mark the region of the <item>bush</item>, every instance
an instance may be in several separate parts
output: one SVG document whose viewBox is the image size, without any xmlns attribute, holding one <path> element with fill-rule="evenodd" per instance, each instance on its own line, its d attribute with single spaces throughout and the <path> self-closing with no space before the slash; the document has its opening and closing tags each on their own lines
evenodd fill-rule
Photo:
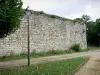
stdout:
<svg viewBox="0 0 100 75">
<path fill-rule="evenodd" d="M 77 52 L 79 52 L 81 48 L 80 49 L 80 44 L 75 44 L 71 46 L 71 49 Z"/>
<path fill-rule="evenodd" d="M 56 15 L 51 15 L 51 18 L 56 18 Z"/>
<path fill-rule="evenodd" d="M 49 54 L 60 54 L 64 52 L 60 50 L 59 50 L 50 50 L 46 53 Z"/>
<path fill-rule="evenodd" d="M 14 50 L 13 52 L 12 49 L 9 56 L 11 57 L 15 56 Z"/>
<path fill-rule="evenodd" d="M 75 51 L 72 50 L 65 50 L 65 53 L 71 53 Z"/>
<path fill-rule="evenodd" d="M 36 54 L 36 50 L 34 48 L 33 51 L 32 50 L 31 54 Z"/>
<path fill-rule="evenodd" d="M 20 56 L 25 57 L 27 57 L 27 53 L 26 52 L 22 52 L 21 54 L 20 52 Z"/>
<path fill-rule="evenodd" d="M 7 58 L 7 57 L 8 56 L 4 55 L 0 58 L 4 59 Z"/>
<path fill-rule="evenodd" d="M 42 11 L 38 12 L 41 14 L 44 14 L 44 12 Z"/>
</svg>

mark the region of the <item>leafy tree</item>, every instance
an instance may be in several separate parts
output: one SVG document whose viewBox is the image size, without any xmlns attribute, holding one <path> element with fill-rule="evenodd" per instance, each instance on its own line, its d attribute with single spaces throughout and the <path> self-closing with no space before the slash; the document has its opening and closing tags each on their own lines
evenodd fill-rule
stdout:
<svg viewBox="0 0 100 75">
<path fill-rule="evenodd" d="M 96 37 L 96 26 L 95 22 L 91 21 L 89 21 L 89 23 L 88 21 L 86 25 L 88 29 L 87 32 L 87 43 L 91 45 L 95 45 L 94 44 L 96 45 L 96 39 L 93 37 Z"/>
<path fill-rule="evenodd" d="M 96 37 L 98 45 L 100 45 L 100 18 L 98 19 L 96 19 L 96 30 L 97 28 L 96 32 L 97 38 Z"/>
<path fill-rule="evenodd" d="M 83 14 L 81 18 L 82 18 L 85 24 L 89 21 L 91 17 L 87 15 Z"/>
<path fill-rule="evenodd" d="M 94 22 L 93 21 L 89 21 L 86 23 L 87 29 L 88 27 L 87 36 L 87 40 L 88 44 L 93 45 L 99 46 L 100 42 L 100 19 L 98 19 Z"/>
<path fill-rule="evenodd" d="M 80 23 L 84 22 L 82 18 L 78 18 L 74 19 L 75 22 L 79 22 Z"/>
<path fill-rule="evenodd" d="M 91 17 L 84 14 L 83 14 L 81 18 L 77 18 L 73 20 L 76 22 L 77 22 L 85 24 L 89 21 Z"/>
<path fill-rule="evenodd" d="M 98 20 L 97 18 L 95 22 L 91 20 L 90 21 L 91 17 L 90 16 L 83 14 L 81 18 L 77 18 L 73 20 L 81 23 L 85 23 L 88 30 L 87 31 L 87 41 L 88 45 L 94 45 L 99 46 L 100 44 L 100 17 Z"/>
<path fill-rule="evenodd" d="M 22 14 L 22 1 L 20 0 L 0 0 L 0 38 L 4 37 L 15 31 L 20 25 L 21 18 Z"/>
</svg>

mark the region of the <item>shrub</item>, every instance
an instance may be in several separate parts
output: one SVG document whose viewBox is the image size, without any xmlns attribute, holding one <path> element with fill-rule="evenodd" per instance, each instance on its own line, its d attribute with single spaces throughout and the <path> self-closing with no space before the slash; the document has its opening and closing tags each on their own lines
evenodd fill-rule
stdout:
<svg viewBox="0 0 100 75">
<path fill-rule="evenodd" d="M 44 14 L 44 12 L 42 11 L 38 12 L 41 14 Z"/>
<path fill-rule="evenodd" d="M 47 56 L 47 53 L 45 52 L 40 52 L 35 54 L 38 56 Z"/>
<path fill-rule="evenodd" d="M 79 52 L 81 48 L 80 49 L 80 44 L 75 44 L 71 46 L 71 49 L 77 52 Z"/>
<path fill-rule="evenodd" d="M 72 50 L 65 50 L 65 53 L 71 53 L 75 51 Z"/>
<path fill-rule="evenodd" d="M 25 57 L 27 57 L 27 53 L 26 52 L 22 52 L 21 54 L 20 52 L 20 56 Z"/>
<path fill-rule="evenodd" d="M 7 57 L 8 56 L 4 55 L 0 58 L 4 59 L 7 58 Z"/>
<path fill-rule="evenodd" d="M 49 54 L 60 54 L 64 52 L 60 50 L 59 50 L 50 50 L 46 53 Z"/>
<path fill-rule="evenodd" d="M 11 49 L 10 56 L 11 57 L 15 56 L 14 50 L 13 52 Z"/>
<path fill-rule="evenodd" d="M 34 48 L 33 51 L 32 50 L 31 54 L 36 54 L 36 50 Z"/>
<path fill-rule="evenodd" d="M 51 18 L 56 18 L 56 15 L 51 15 Z"/>
</svg>

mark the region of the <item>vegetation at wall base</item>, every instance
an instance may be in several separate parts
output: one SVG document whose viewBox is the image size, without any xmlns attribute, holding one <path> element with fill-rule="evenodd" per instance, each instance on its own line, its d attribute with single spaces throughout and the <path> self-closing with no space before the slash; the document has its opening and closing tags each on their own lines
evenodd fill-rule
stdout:
<svg viewBox="0 0 100 75">
<path fill-rule="evenodd" d="M 32 52 L 30 56 L 32 58 L 36 58 L 50 56 L 58 55 L 67 54 L 76 53 L 76 51 L 72 50 L 64 50 L 66 51 L 58 50 L 51 50 L 47 52 L 39 52 L 41 53 Z M 26 59 L 27 57 L 27 53 L 21 53 L 20 55 L 16 55 L 12 53 L 14 52 L 11 52 L 10 56 L 4 56 L 0 57 L 0 62 L 13 60 Z M 89 47 L 86 49 L 78 51 L 81 52 L 85 52 L 95 50 L 100 49 L 100 47 L 97 47 L 93 46 L 91 47 L 92 46 Z"/>
<path fill-rule="evenodd" d="M 80 44 L 73 44 L 70 49 L 75 50 L 73 51 L 79 52 L 81 49 Z"/>
<path fill-rule="evenodd" d="M 38 64 L 32 65 L 30 67 L 28 66 L 15 67 L 11 68 L 0 68 L 0 75 L 66 75 L 71 73 L 72 72 L 83 63 L 85 63 L 88 59 L 87 58 L 79 57 L 77 58 L 75 58 L 64 60 L 55 61 Z"/>
</svg>

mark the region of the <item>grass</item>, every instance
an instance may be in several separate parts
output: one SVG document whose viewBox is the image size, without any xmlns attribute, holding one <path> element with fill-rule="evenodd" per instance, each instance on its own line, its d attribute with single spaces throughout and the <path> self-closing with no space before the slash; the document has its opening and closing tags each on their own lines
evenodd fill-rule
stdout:
<svg viewBox="0 0 100 75">
<path fill-rule="evenodd" d="M 30 57 L 32 58 L 36 58 L 48 56 L 60 55 L 63 54 L 76 53 L 76 52 L 72 50 L 70 50 L 60 51 L 62 50 L 58 51 L 60 50 L 54 51 L 56 50 L 52 50 L 48 52 L 34 53 L 36 52 L 31 53 Z M 23 53 L 19 55 L 13 55 L 12 53 L 12 56 L 6 56 L 0 57 L 0 61 L 6 61 L 13 60 L 17 60 L 27 58 L 27 53 Z M 94 47 L 96 46 L 92 47 L 94 46 L 90 47 L 86 48 L 88 49 L 81 50 L 78 52 L 83 52 L 95 50 L 100 49 L 100 47 Z"/>
<path fill-rule="evenodd" d="M 73 53 L 75 51 L 70 50 L 72 51 L 65 50 L 67 51 L 63 51 L 55 50 L 57 51 L 52 50 L 48 52 L 34 53 L 34 52 L 30 54 L 31 59 L 32 58 L 36 58 L 48 56 L 51 56 L 64 54 Z M 27 53 L 21 53 L 20 55 L 16 55 L 8 56 L 4 56 L 0 57 L 0 61 L 4 61 L 15 60 L 23 59 L 27 58 Z"/>
<path fill-rule="evenodd" d="M 87 58 L 79 57 L 78 58 L 74 58 L 66 60 L 53 61 L 53 62 L 44 63 L 31 65 L 30 67 L 26 66 L 17 67 L 9 68 L 1 68 L 0 71 L 0 75 L 66 75 L 72 72 L 83 63 L 85 63 L 88 59 Z"/>
<path fill-rule="evenodd" d="M 100 47 L 92 46 L 88 46 L 87 49 L 81 50 L 78 52 L 85 52 L 90 51 L 99 50 L 100 48 Z"/>
<path fill-rule="evenodd" d="M 100 47 L 92 46 L 88 46 L 87 50 L 88 49 L 91 50 L 95 50 L 100 49 Z"/>
</svg>

